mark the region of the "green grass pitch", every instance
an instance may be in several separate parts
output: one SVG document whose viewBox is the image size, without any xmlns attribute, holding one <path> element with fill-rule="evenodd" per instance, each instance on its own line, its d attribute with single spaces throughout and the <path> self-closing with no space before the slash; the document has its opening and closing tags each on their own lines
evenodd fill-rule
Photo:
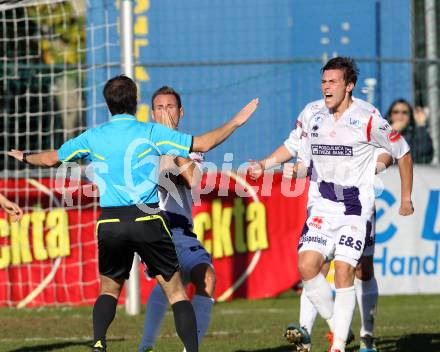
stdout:
<svg viewBox="0 0 440 352">
<path fill-rule="evenodd" d="M 239 300 L 215 305 L 212 323 L 200 350 L 216 352 L 274 352 L 293 351 L 282 337 L 285 325 L 298 319 L 299 298 L 294 293 L 287 293 L 278 298 L 253 301 Z M 91 341 L 92 328 L 91 323 L 91 307 L 73 308 L 69 307 L 61 308 L 20 309 L 0 308 L 0 352 L 75 351 L 87 351 Z M 379 351 L 386 352 L 396 351 L 403 352 L 440 352 L 440 295 L 420 295 L 411 296 L 380 297 L 378 313 L 376 320 L 377 343 Z M 143 315 L 132 317 L 126 315 L 121 306 L 108 334 L 108 352 L 137 351 L 137 345 L 142 331 Z M 181 352 L 182 348 L 175 334 L 172 316 L 169 310 L 166 317 L 156 349 L 157 352 Z M 324 337 L 326 330 L 323 322 L 318 318 L 312 337 L 313 351 L 326 351 L 327 345 Z M 355 332 L 359 332 L 359 317 L 356 311 L 353 327 Z M 358 338 L 346 351 L 358 351 L 359 343 Z"/>
</svg>

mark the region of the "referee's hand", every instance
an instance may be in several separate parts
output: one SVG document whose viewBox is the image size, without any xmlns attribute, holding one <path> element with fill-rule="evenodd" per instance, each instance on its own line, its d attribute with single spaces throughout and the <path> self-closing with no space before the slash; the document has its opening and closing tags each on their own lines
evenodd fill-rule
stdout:
<svg viewBox="0 0 440 352">
<path fill-rule="evenodd" d="M 247 122 L 247 121 L 257 108 L 259 103 L 259 100 L 260 99 L 256 98 L 251 101 L 244 107 L 234 116 L 233 120 L 238 126 L 242 126 L 243 124 Z"/>
<path fill-rule="evenodd" d="M 21 162 L 23 161 L 23 152 L 19 150 L 12 149 L 12 150 L 7 153 L 10 156 L 16 159 Z"/>
</svg>

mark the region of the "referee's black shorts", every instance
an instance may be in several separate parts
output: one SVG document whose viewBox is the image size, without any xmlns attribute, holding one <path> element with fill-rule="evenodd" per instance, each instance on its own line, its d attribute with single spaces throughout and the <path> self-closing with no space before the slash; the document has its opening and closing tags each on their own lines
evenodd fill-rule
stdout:
<svg viewBox="0 0 440 352">
<path fill-rule="evenodd" d="M 155 204 L 155 211 L 146 213 L 144 208 L 136 206 L 110 207 L 102 208 L 102 212 L 96 226 L 98 240 L 99 262 L 99 268 L 100 274 L 114 279 L 128 279 L 135 252 L 137 252 L 143 262 L 147 265 L 150 276 L 162 275 L 166 281 L 170 279 L 175 272 L 179 270 L 179 265 L 176 252 L 166 220 L 162 212 L 157 212 L 157 204 Z"/>
</svg>

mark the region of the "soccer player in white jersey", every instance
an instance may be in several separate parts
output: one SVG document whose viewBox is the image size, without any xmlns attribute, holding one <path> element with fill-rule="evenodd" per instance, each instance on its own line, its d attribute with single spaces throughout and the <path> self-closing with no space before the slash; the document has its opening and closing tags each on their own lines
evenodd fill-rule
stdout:
<svg viewBox="0 0 440 352">
<path fill-rule="evenodd" d="M 375 239 L 375 224 L 373 216 L 370 220 L 372 224 L 370 234 L 360 262 L 356 269 L 356 280 L 355 287 L 357 300 L 361 315 L 361 352 L 376 352 L 373 338 L 375 309 L 377 304 L 378 293 L 377 284 L 374 274 L 373 259 Z M 299 145 L 303 131 L 302 126 L 307 124 L 317 112 L 326 106 L 323 98 L 307 104 L 298 117 L 295 128 L 283 144 L 269 156 L 259 161 L 250 162 L 249 173 L 252 178 L 256 179 L 262 176 L 265 169 L 273 168 L 297 156 Z M 306 352 L 311 350 L 310 336 L 317 312 L 303 290 L 300 302 L 300 325 L 290 324 L 286 332 L 286 338 L 300 350 Z M 385 149 L 377 149 L 377 155 L 378 169 L 389 166 L 392 162 L 390 155 Z M 310 209 L 316 196 L 319 192 L 316 180 L 311 179 L 310 183 L 307 208 Z M 374 106 L 362 100 L 354 98 L 358 103 L 363 105 L 372 112 L 375 110 Z M 323 266 L 322 271 L 325 277 L 329 269 L 329 261 Z M 329 333 L 328 337 L 333 336 Z"/>
<path fill-rule="evenodd" d="M 191 301 L 196 317 L 199 346 L 207 330 L 210 321 L 212 308 L 214 301 L 213 297 L 216 278 L 212 263 L 211 257 L 193 233 L 192 204 L 191 187 L 197 184 L 201 176 L 200 164 L 203 160 L 203 153 L 190 153 L 190 159 L 168 156 L 161 157 L 161 174 L 159 192 L 159 206 L 164 211 L 170 226 L 179 261 L 183 284 L 193 283 L 197 291 Z M 152 351 L 158 336 L 159 330 L 168 306 L 168 301 L 160 286 L 156 285 L 153 289 L 148 300 L 144 324 L 144 331 L 138 351 L 143 352 Z M 173 89 L 165 86 L 157 90 L 152 96 L 152 114 L 155 121 L 173 129 L 177 129 L 184 112 L 179 94 Z"/>
<path fill-rule="evenodd" d="M 374 190 L 373 183 L 376 166 L 374 158 L 375 148 L 383 147 L 396 159 L 399 167 L 401 182 L 401 201 L 399 214 L 404 216 L 412 214 L 414 210 L 411 202 L 412 182 L 412 161 L 407 143 L 380 115 L 377 111 L 372 112 L 351 98 L 351 94 L 357 80 L 358 71 L 352 59 L 339 57 L 330 60 L 322 69 L 322 91 L 326 106 L 315 113 L 307 125 L 303 125 L 303 136 L 299 150 L 296 168 L 299 177 L 304 176 L 312 165 L 318 185 L 319 192 L 309 213 L 299 247 L 298 267 L 301 275 L 307 296 L 323 318 L 328 321 L 334 337 L 330 352 L 344 352 L 356 300 L 354 284 L 355 269 L 360 259 L 364 247 L 368 221 L 374 211 Z M 332 289 L 320 271 L 327 258 L 335 256 L 335 280 L 336 294 L 333 307 Z"/>
</svg>

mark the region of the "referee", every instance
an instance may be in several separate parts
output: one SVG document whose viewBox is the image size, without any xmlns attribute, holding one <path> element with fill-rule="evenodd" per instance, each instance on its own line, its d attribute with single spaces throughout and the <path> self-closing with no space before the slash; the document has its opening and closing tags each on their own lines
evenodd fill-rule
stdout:
<svg viewBox="0 0 440 352">
<path fill-rule="evenodd" d="M 157 279 L 172 306 L 177 332 L 188 352 L 198 352 L 196 320 L 192 306 L 187 297 L 181 281 L 177 256 L 166 221 L 158 208 L 158 197 L 157 192 L 159 157 L 166 154 L 187 158 L 190 152 L 206 152 L 223 142 L 239 127 L 245 123 L 256 109 L 258 104 L 258 99 L 254 99 L 224 125 L 203 135 L 193 136 L 178 132 L 156 123 L 144 123 L 137 121 L 135 115 L 137 107 L 137 86 L 129 77 L 121 75 L 108 80 L 104 88 L 104 96 L 112 117 L 109 122 L 88 130 L 76 137 L 65 142 L 58 150 L 31 154 L 12 149 L 8 154 L 18 160 L 35 166 L 52 167 L 64 162 L 85 159 L 91 161 L 100 195 L 100 204 L 102 212 L 96 226 L 98 245 L 100 280 L 100 293 L 93 308 L 93 319 L 94 341 L 92 347 L 93 352 L 106 351 L 106 333 L 115 316 L 117 303 L 124 283 L 129 276 L 135 251 L 148 267 L 149 273 Z"/>
</svg>

